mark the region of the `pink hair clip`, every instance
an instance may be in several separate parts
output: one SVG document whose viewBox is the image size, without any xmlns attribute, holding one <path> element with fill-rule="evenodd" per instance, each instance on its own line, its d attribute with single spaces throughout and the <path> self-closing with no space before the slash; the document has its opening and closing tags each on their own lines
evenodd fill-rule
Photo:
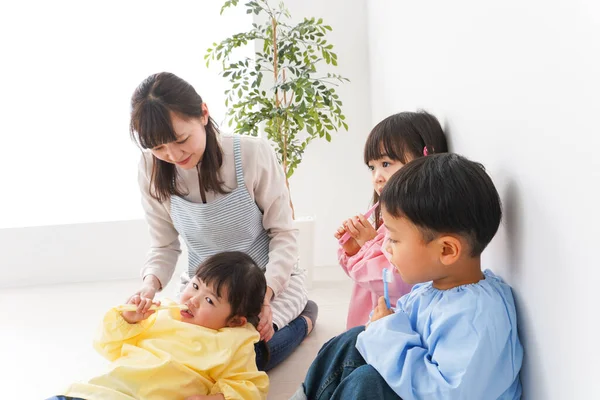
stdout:
<svg viewBox="0 0 600 400">
<path fill-rule="evenodd" d="M 423 150 L 423 154 L 424 156 L 428 156 L 428 150 L 426 145 Z"/>
</svg>

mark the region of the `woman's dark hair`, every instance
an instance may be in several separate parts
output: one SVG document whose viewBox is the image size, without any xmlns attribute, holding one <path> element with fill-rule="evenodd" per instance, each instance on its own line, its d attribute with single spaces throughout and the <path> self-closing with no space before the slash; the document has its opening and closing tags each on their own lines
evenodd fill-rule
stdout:
<svg viewBox="0 0 600 400">
<path fill-rule="evenodd" d="M 394 174 L 384 187 L 381 197 L 381 203 L 393 218 L 406 217 L 422 231 L 426 241 L 432 241 L 437 234 L 452 233 L 461 235 L 468 240 L 472 257 L 479 256 L 496 234 L 502 217 L 501 201 L 494 184 L 482 165 L 455 154 L 448 153 L 418 158 L 410 162 Z"/>
<path fill-rule="evenodd" d="M 231 317 L 237 316 L 244 317 L 253 325 L 257 327 L 267 287 L 264 273 L 248 254 L 241 252 L 234 251 L 219 253 L 208 258 L 197 269 L 195 276 L 205 284 L 212 287 L 220 298 L 223 287 L 227 288 L 228 295 L 227 299 L 231 306 Z"/>
<path fill-rule="evenodd" d="M 191 85 L 184 80 L 171 73 L 161 72 L 150 76 L 143 81 L 134 92 L 131 101 L 131 110 L 130 132 L 131 136 L 142 149 L 151 149 L 157 146 L 177 140 L 176 134 L 173 128 L 171 117 L 171 112 L 186 120 L 203 117 L 202 99 Z M 198 166 L 199 181 L 200 189 L 203 200 L 207 191 L 214 191 L 221 194 L 226 193 L 223 183 L 218 174 L 223 161 L 223 154 L 217 138 L 219 132 L 214 119 L 210 118 L 206 126 L 206 146 L 202 161 Z M 150 195 L 162 203 L 172 195 L 182 196 L 189 194 L 181 191 L 177 184 L 177 171 L 175 165 L 161 160 L 153 156 L 153 161 L 150 185 Z"/>
<path fill-rule="evenodd" d="M 405 164 L 412 160 L 423 156 L 425 147 L 429 155 L 437 153 L 444 153 L 448 151 L 446 136 L 437 118 L 423 110 L 416 112 L 401 112 L 388 117 L 377 124 L 370 133 L 367 139 L 364 150 L 364 162 L 368 165 L 371 161 L 387 157 Z M 381 205 L 375 211 L 375 225 L 378 229 L 381 224 Z M 379 202 L 379 195 L 374 191 L 373 204 Z"/>
</svg>

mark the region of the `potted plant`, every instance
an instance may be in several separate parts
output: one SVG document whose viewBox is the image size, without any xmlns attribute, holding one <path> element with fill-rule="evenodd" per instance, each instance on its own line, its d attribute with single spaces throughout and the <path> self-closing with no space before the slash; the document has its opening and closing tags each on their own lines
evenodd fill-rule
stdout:
<svg viewBox="0 0 600 400">
<path fill-rule="evenodd" d="M 213 62 L 221 62 L 221 75 L 229 80 L 231 86 L 225 91 L 226 120 L 235 133 L 256 136 L 263 131 L 274 147 L 286 176 L 286 184 L 289 191 L 289 179 L 301 162 L 304 153 L 309 143 L 317 138 L 331 141 L 331 134 L 341 128 L 348 129 L 342 109 L 342 103 L 334 87 L 349 80 L 337 74 L 320 72 L 317 67 L 324 65 L 337 66 L 337 58 L 326 38 L 327 32 L 333 30 L 322 19 L 308 18 L 297 24 L 290 23 L 291 16 L 282 1 L 276 7 L 272 7 L 267 0 L 254 0 L 245 2 L 246 12 L 257 16 L 249 31 L 236 34 L 210 47 L 205 56 L 208 66 Z M 296 225 L 300 230 L 300 263 L 308 272 L 308 284 L 312 279 L 312 269 L 314 262 L 314 220 L 310 218 L 296 218 L 292 199 L 290 202 Z M 254 57 L 235 58 L 238 49 L 248 45 L 255 46 Z M 227 0 L 220 11 L 239 5 L 239 0 Z"/>
</svg>

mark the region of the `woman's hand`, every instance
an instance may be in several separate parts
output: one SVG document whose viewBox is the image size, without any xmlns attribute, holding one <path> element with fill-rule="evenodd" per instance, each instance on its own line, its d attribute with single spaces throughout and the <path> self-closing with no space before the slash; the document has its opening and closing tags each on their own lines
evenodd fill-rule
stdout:
<svg viewBox="0 0 600 400">
<path fill-rule="evenodd" d="M 152 301 L 155 297 L 156 293 L 161 287 L 160 282 L 156 276 L 152 275 L 148 275 L 144 277 L 143 283 L 140 289 L 134 293 L 134 295 L 129 299 L 127 304 L 136 304 L 138 307 L 136 313 L 140 315 L 144 315 L 149 312 L 149 308 L 151 307 L 153 303 Z M 136 296 L 141 300 L 135 303 L 130 303 Z M 138 318 L 134 317 L 131 315 L 132 318 Z M 134 321 L 129 323 L 135 323 Z M 124 317 L 126 320 L 128 319 Z"/>
<path fill-rule="evenodd" d="M 146 319 L 156 311 L 148 309 L 153 305 L 160 306 L 160 301 L 153 301 L 150 299 L 142 297 L 136 294 L 129 299 L 125 304 L 134 304 L 139 308 L 135 311 L 127 311 L 121 312 L 122 318 L 130 324 L 134 324 Z"/>
<path fill-rule="evenodd" d="M 267 286 L 267 289 L 263 304 L 261 313 L 259 315 L 260 320 L 257 329 L 260 334 L 260 339 L 267 342 L 271 339 L 274 334 L 274 331 L 272 319 L 272 311 L 271 307 L 270 302 L 273 296 L 273 292 L 271 288 Z"/>
<path fill-rule="evenodd" d="M 157 291 L 160 290 L 161 286 L 160 282 L 156 276 L 152 275 L 147 275 L 144 279 L 142 286 L 134 295 L 138 295 L 142 298 L 146 298 L 152 300 L 155 296 Z"/>
</svg>

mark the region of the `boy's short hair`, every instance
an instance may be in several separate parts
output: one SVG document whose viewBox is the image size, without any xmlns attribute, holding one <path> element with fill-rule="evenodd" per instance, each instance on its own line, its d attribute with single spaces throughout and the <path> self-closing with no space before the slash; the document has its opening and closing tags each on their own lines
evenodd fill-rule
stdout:
<svg viewBox="0 0 600 400">
<path fill-rule="evenodd" d="M 425 240 L 431 241 L 438 233 L 452 233 L 461 235 L 469 241 L 472 257 L 479 256 L 497 232 L 502 216 L 501 201 L 494 184 L 482 165 L 455 154 L 445 153 L 418 158 L 408 163 L 392 176 L 385 186 L 381 196 L 381 203 L 389 214 L 396 218 L 405 217 L 422 230 Z"/>
<path fill-rule="evenodd" d="M 194 276 L 212 288 L 220 298 L 223 286 L 227 288 L 228 296 L 227 300 L 231 307 L 231 317 L 236 316 L 245 317 L 251 325 L 257 326 L 266 291 L 266 280 L 263 272 L 249 255 L 242 252 L 234 251 L 215 254 L 201 263 Z"/>
</svg>

